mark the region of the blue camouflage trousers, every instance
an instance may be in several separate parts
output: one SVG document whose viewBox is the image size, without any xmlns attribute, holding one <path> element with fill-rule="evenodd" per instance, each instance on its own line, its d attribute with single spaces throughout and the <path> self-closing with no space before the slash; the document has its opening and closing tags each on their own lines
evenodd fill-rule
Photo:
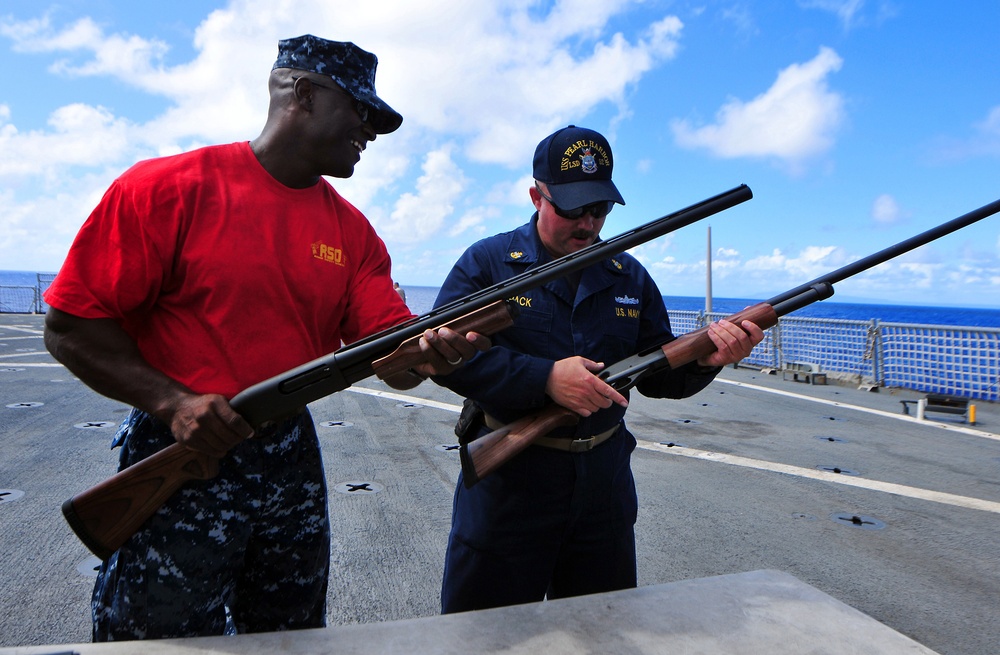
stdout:
<svg viewBox="0 0 1000 655">
<path fill-rule="evenodd" d="M 236 446 L 220 462 L 220 473 L 212 479 L 187 482 L 149 521 L 100 567 L 92 598 L 93 636 L 94 642 L 215 635 L 324 627 L 330 555 L 330 538 L 325 477 L 318 440 L 310 414 L 306 411 Z M 122 445 L 120 468 L 124 468 L 175 442 L 168 427 L 159 420 L 134 408 L 120 428 L 115 443 Z"/>
</svg>

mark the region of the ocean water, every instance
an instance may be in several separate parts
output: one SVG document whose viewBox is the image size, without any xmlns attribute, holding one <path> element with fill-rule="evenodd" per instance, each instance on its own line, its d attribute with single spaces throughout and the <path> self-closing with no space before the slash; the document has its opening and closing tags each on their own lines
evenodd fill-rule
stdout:
<svg viewBox="0 0 1000 655">
<path fill-rule="evenodd" d="M 35 286 L 38 274 L 34 272 L 14 271 L 0 270 L 0 286 Z"/>
<path fill-rule="evenodd" d="M 1000 328 L 1000 308 L 975 308 L 941 307 L 836 302 L 832 299 L 814 303 L 795 312 L 791 316 L 798 317 L 868 321 L 876 318 L 881 322 Z M 439 287 L 407 286 L 405 290 L 407 295 L 407 304 L 414 313 L 421 315 L 432 309 Z M 697 312 L 704 309 L 705 302 L 703 297 L 687 297 L 663 296 L 668 310 Z M 713 298 L 713 313 L 732 314 L 761 301 L 747 299 Z"/>
<path fill-rule="evenodd" d="M 876 318 L 881 322 L 1000 328 L 1000 308 L 967 308 L 836 302 L 835 299 L 818 302 L 794 312 L 791 316 L 800 317 L 868 321 Z M 416 286 L 404 286 L 407 296 L 407 304 L 415 314 L 421 315 L 431 310 L 440 287 Z M 37 278 L 36 272 L 10 271 L 0 270 L 0 286 L 35 286 Z M 699 311 L 704 309 L 704 297 L 691 297 L 664 296 L 667 309 L 678 311 Z M 749 299 L 713 298 L 713 312 L 732 314 L 760 301 Z M 9 308 L 10 300 L 4 303 L 4 311 L 30 312 L 30 306 Z"/>
</svg>

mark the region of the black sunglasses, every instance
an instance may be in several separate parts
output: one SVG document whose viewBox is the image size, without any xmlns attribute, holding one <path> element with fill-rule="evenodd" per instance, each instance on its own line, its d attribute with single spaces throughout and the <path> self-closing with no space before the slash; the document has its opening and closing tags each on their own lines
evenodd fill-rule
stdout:
<svg viewBox="0 0 1000 655">
<path fill-rule="evenodd" d="M 367 123 L 369 118 L 369 107 L 364 103 L 345 90 L 338 86 L 329 86 L 321 84 L 310 78 L 297 77 L 293 76 L 292 78 L 294 82 L 300 79 L 306 79 L 313 85 L 320 88 L 339 91 L 355 100 L 356 104 L 356 110 L 363 123 Z"/>
<path fill-rule="evenodd" d="M 589 204 L 570 210 L 565 210 L 561 208 L 547 195 L 546 195 L 536 183 L 535 188 L 544 199 L 550 204 L 557 215 L 563 218 L 571 220 L 577 220 L 588 213 L 595 219 L 601 219 L 607 216 L 612 210 L 614 206 L 614 201 L 602 201 Z"/>
</svg>

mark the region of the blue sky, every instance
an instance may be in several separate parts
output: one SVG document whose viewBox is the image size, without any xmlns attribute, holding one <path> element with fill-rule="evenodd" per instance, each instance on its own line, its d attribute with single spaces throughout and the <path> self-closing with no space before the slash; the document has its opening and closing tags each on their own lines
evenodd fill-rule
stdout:
<svg viewBox="0 0 1000 655">
<path fill-rule="evenodd" d="M 705 292 L 706 228 L 711 225 L 714 296 L 764 299 L 1000 198 L 1000 49 L 995 45 L 1000 1 L 944 4 L 913 0 L 778 0 L 686 1 L 368 0 L 362 3 L 321 0 L 137 3 L 118 0 L 0 3 L 0 270 L 57 271 L 77 230 L 113 178 L 137 160 L 257 136 L 267 107 L 266 80 L 280 39 L 307 33 L 355 43 L 379 55 L 377 92 L 405 117 L 401 129 L 370 144 L 350 180 L 332 180 L 343 195 L 364 211 L 388 244 L 396 278 L 404 285 L 438 286 L 462 250 L 479 238 L 520 225 L 530 216 L 529 191 L 533 147 L 547 134 L 570 123 L 594 128 L 609 137 L 615 156 L 615 180 L 628 204 L 612 212 L 602 234 L 610 237 L 745 182 L 755 192 L 752 201 L 633 250 L 667 295 L 698 296 Z M 1000 216 L 994 216 L 836 287 L 838 300 L 1000 307 Z"/>
</svg>

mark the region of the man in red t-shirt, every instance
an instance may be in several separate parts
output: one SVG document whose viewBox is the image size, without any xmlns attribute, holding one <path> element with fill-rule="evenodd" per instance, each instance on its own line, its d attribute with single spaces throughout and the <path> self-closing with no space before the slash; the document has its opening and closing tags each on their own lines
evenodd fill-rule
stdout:
<svg viewBox="0 0 1000 655">
<path fill-rule="evenodd" d="M 175 442 L 221 458 L 218 477 L 189 484 L 166 503 L 129 541 L 101 566 L 92 601 L 95 641 L 176 637 L 319 627 L 325 625 L 330 540 L 324 472 L 313 422 L 306 410 L 274 427 L 255 431 L 226 401 L 241 390 L 413 316 L 393 287 L 387 250 L 367 220 L 321 176 L 350 177 L 368 142 L 397 129 L 403 118 L 374 93 L 376 57 L 354 45 L 307 35 L 281 41 L 269 82 L 270 104 L 266 125 L 256 139 L 138 163 L 116 180 L 83 226 L 48 293 L 45 341 L 51 353 L 94 390 L 134 406 L 116 436 L 122 469 Z M 427 361 L 386 381 L 398 389 L 410 388 L 429 375 L 446 374 L 491 344 L 483 335 L 428 330 L 420 342 Z"/>
</svg>

